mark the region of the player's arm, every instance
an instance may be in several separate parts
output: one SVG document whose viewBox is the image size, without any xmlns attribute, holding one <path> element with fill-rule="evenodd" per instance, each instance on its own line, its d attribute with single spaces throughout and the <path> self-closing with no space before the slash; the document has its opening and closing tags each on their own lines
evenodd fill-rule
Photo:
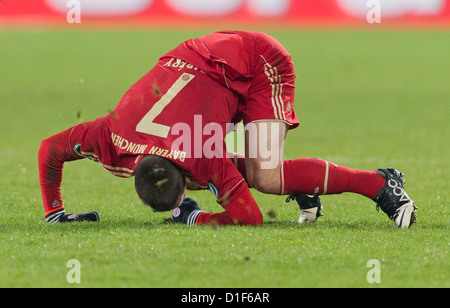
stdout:
<svg viewBox="0 0 450 308">
<path fill-rule="evenodd" d="M 66 222 L 78 220 L 93 220 L 95 213 L 91 213 L 76 215 L 66 215 L 61 196 L 61 186 L 64 162 L 78 160 L 84 158 L 77 154 L 74 146 L 82 137 L 82 132 L 87 124 L 73 127 L 53 136 L 43 140 L 40 146 L 38 154 L 39 178 L 41 191 L 45 213 L 45 217 L 48 222 Z M 77 133 L 74 131 L 78 127 Z"/>
<path fill-rule="evenodd" d="M 245 154 L 235 153 L 228 152 L 227 156 L 232 157 L 231 159 L 234 165 L 239 172 L 246 181 L 248 186 L 249 184 L 247 178 L 245 160 Z"/>
<path fill-rule="evenodd" d="M 225 211 L 220 213 L 209 213 L 201 210 L 197 202 L 189 198 L 184 200 L 181 206 L 173 211 L 173 222 L 182 223 L 189 225 L 205 225 L 209 224 L 222 226 L 227 225 L 248 225 L 255 226 L 263 224 L 263 216 L 258 206 L 246 184 L 242 183 L 243 187 L 240 189 L 233 192 L 234 196 L 231 202 L 224 200 L 220 203 L 225 209 Z"/>
<path fill-rule="evenodd" d="M 263 217 L 259 207 L 253 197 L 248 187 L 246 189 L 241 191 L 237 197 L 231 202 L 226 205 L 222 205 L 225 209 L 225 211 L 221 213 L 208 213 L 204 212 L 199 214 L 196 220 L 196 225 L 214 224 L 221 225 L 248 225 L 255 226 L 263 224 Z"/>
<path fill-rule="evenodd" d="M 202 225 L 206 224 L 225 225 L 263 225 L 263 218 L 261 212 L 249 189 L 248 185 L 243 177 L 234 164 L 232 159 L 226 158 L 213 158 L 209 159 L 201 159 L 197 168 L 198 172 L 195 177 L 204 178 L 203 182 L 209 181 L 208 187 L 218 199 L 217 202 L 226 210 L 221 213 L 207 213 L 201 210 L 194 200 L 185 200 L 181 206 L 174 211 L 174 222 L 181 222 L 190 225 Z M 177 215 L 182 218 L 177 221 Z"/>
</svg>

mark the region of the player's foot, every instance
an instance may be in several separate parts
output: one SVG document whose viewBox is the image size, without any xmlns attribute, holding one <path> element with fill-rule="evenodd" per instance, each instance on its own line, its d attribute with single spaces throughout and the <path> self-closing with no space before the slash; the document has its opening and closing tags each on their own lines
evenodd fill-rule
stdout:
<svg viewBox="0 0 450 308">
<path fill-rule="evenodd" d="M 323 216 L 323 213 L 321 211 L 323 207 L 318 195 L 314 196 L 303 194 L 294 194 L 289 196 L 286 200 L 287 203 L 293 200 L 297 201 L 300 208 L 301 212 L 298 223 L 302 224 L 307 223 L 312 223 L 316 221 L 320 216 Z"/>
<path fill-rule="evenodd" d="M 417 208 L 406 192 L 403 186 L 405 181 L 401 172 L 397 170 L 389 168 L 390 169 L 380 169 L 375 171 L 386 179 L 386 185 L 378 193 L 374 200 L 377 204 L 377 211 L 380 208 L 386 213 L 391 220 L 393 220 L 398 228 L 407 228 L 417 221 L 415 211 Z"/>
<path fill-rule="evenodd" d="M 95 212 L 88 212 L 90 213 L 75 214 L 61 215 L 61 217 L 57 221 L 63 223 L 68 222 L 82 222 L 87 221 L 92 222 L 96 222 L 100 221 L 99 213 Z"/>
</svg>

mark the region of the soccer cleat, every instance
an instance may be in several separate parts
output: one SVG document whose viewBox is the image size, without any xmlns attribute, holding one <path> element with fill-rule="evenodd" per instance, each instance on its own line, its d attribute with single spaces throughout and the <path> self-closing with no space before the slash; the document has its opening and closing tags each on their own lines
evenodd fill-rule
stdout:
<svg viewBox="0 0 450 308">
<path fill-rule="evenodd" d="M 57 222 L 63 223 L 68 222 L 82 222 L 87 221 L 92 222 L 96 222 L 100 221 L 99 213 L 95 212 L 88 212 L 90 213 L 75 214 L 61 215 L 58 220 Z"/>
<path fill-rule="evenodd" d="M 173 223 L 176 223 L 185 224 L 189 226 L 195 225 L 197 219 L 199 214 L 203 212 L 200 207 L 196 201 L 190 198 L 186 198 L 179 207 L 175 208 L 172 213 Z"/>
<path fill-rule="evenodd" d="M 386 213 L 391 220 L 393 220 L 398 228 L 407 228 L 417 221 L 415 211 L 417 208 L 406 192 L 403 186 L 405 182 L 403 175 L 400 171 L 390 168 L 387 169 L 379 169 L 375 171 L 386 179 L 386 184 L 378 193 L 374 200 L 377 204 L 377 211 L 380 208 Z"/>
<path fill-rule="evenodd" d="M 294 194 L 289 196 L 286 200 L 287 203 L 293 200 L 297 201 L 300 208 L 301 212 L 298 222 L 300 224 L 308 223 L 312 223 L 316 221 L 320 217 L 324 215 L 321 210 L 323 209 L 322 204 L 318 195 L 314 196 L 303 194 Z"/>
</svg>

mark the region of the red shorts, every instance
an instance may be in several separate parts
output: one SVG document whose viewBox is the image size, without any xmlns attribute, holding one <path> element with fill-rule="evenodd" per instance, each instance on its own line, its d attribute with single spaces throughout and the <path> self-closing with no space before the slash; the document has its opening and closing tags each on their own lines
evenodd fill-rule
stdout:
<svg viewBox="0 0 450 308">
<path fill-rule="evenodd" d="M 197 66 L 220 84 L 236 93 L 240 97 L 233 123 L 237 123 L 244 119 L 244 124 L 251 122 L 273 120 L 282 121 L 290 125 L 292 129 L 299 125 L 293 106 L 295 93 L 295 82 L 296 76 L 291 56 L 283 46 L 274 38 L 266 34 L 258 32 L 236 31 L 224 31 L 211 34 L 201 38 L 187 41 L 178 48 L 169 53 L 166 57 L 180 58 Z"/>
<path fill-rule="evenodd" d="M 252 32 L 254 37 L 255 47 L 252 49 L 256 51 L 252 56 L 254 62 L 252 75 L 256 76 L 252 79 L 249 91 L 248 99 L 243 110 L 242 109 L 244 124 L 256 121 L 275 120 L 282 121 L 289 125 L 290 129 L 296 128 L 299 124 L 297 117 L 294 110 L 295 88 L 295 82 L 296 78 L 294 66 L 291 55 L 287 51 L 277 40 L 267 34 L 256 32 Z"/>
</svg>

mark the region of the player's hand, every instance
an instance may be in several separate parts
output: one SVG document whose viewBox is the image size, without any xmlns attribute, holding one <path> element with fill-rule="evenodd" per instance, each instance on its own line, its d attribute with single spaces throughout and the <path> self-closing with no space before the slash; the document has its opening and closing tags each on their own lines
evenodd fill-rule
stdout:
<svg viewBox="0 0 450 308">
<path fill-rule="evenodd" d="M 57 222 L 63 223 L 70 222 L 81 222 L 85 221 L 96 222 L 100 221 L 99 213 L 95 212 L 88 212 L 90 213 L 74 214 L 65 214 L 61 215 Z"/>
<path fill-rule="evenodd" d="M 186 198 L 179 207 L 175 208 L 172 213 L 173 223 L 179 223 L 189 225 L 195 225 L 198 215 L 203 212 L 200 207 L 196 201 L 190 198 Z"/>
</svg>

